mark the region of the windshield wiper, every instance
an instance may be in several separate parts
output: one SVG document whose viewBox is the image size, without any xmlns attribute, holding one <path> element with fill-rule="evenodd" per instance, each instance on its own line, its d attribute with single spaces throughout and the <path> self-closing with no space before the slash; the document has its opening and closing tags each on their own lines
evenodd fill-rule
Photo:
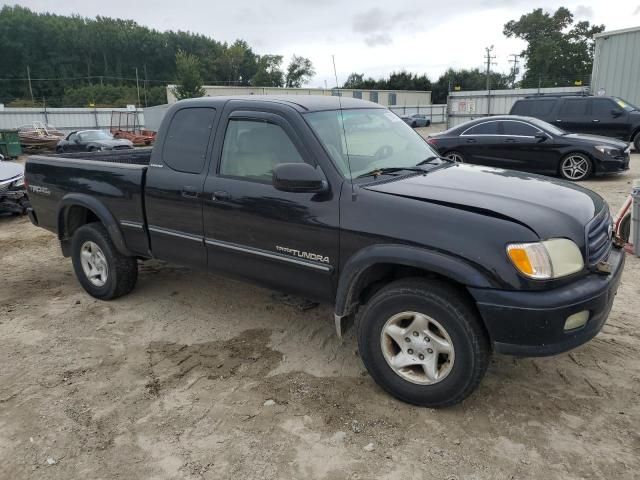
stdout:
<svg viewBox="0 0 640 480">
<path fill-rule="evenodd" d="M 448 162 L 452 162 L 452 160 L 444 157 L 436 156 L 430 156 L 416 164 L 416 166 L 420 166 L 430 164 L 434 165 L 438 165 L 438 163 L 434 163 L 433 160 L 439 160 Z"/>
<path fill-rule="evenodd" d="M 422 173 L 426 173 L 426 169 L 420 168 L 416 167 L 391 167 L 377 168 L 369 172 L 360 175 L 356 178 L 361 178 L 371 176 L 380 176 L 380 175 L 393 173 L 401 171 L 409 171 Z"/>
</svg>

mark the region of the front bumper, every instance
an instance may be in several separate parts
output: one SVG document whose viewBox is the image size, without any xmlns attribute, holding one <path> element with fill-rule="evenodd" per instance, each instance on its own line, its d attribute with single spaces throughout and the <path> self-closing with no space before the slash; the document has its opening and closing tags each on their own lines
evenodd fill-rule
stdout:
<svg viewBox="0 0 640 480">
<path fill-rule="evenodd" d="M 622 155 L 616 156 L 615 157 L 609 156 L 601 155 L 598 162 L 595 173 L 599 174 L 616 173 L 623 172 L 630 169 L 630 150 L 628 147 Z"/>
<path fill-rule="evenodd" d="M 5 212 L 11 212 L 13 213 L 24 214 L 30 205 L 27 197 L 26 190 L 22 189 L 16 189 L 14 190 L 7 190 L 1 193 L 0 194 L 0 211 Z"/>
<path fill-rule="evenodd" d="M 487 327 L 495 351 L 504 354 L 522 356 L 545 356 L 554 355 L 574 348 L 590 340 L 599 333 L 607 319 L 617 292 L 625 261 L 624 252 L 614 247 L 608 261 L 611 265 L 611 274 L 607 275 L 593 273 L 570 284 L 549 291 L 531 292 L 468 288 L 474 298 Z M 585 310 L 589 311 L 589 318 L 585 326 L 567 331 L 563 329 L 567 317 Z"/>
</svg>

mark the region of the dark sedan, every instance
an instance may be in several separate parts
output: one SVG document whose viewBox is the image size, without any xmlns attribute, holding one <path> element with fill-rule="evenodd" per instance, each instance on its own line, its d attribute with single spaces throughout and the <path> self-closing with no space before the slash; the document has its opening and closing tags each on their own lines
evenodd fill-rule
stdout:
<svg viewBox="0 0 640 480">
<path fill-rule="evenodd" d="M 102 130 L 84 130 L 82 131 L 76 131 L 72 132 L 65 138 L 58 143 L 56 149 L 57 153 L 69 152 L 115 150 L 126 149 L 130 149 L 134 148 L 131 141 L 124 139 L 115 139 L 109 132 Z"/>
<path fill-rule="evenodd" d="M 441 133 L 430 136 L 426 141 L 442 155 L 457 162 L 465 162 L 543 174 L 559 175 L 568 180 L 575 181 L 582 180 L 592 175 L 620 172 L 629 169 L 629 144 L 612 138 L 580 134 L 570 134 L 546 122 L 532 117 L 512 116 L 494 116 L 474 120 Z"/>
<path fill-rule="evenodd" d="M 427 127 L 431 125 L 431 120 L 427 118 L 427 116 L 423 114 L 415 113 L 416 114 L 399 115 L 402 120 L 413 128 L 422 127 Z"/>
</svg>

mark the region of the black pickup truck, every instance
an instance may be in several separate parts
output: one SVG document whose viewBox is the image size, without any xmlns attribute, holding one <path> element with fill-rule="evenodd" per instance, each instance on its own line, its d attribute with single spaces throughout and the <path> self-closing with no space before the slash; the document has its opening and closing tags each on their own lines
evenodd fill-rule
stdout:
<svg viewBox="0 0 640 480">
<path fill-rule="evenodd" d="M 492 351 L 521 356 L 553 355 L 584 344 L 599 332 L 610 311 L 624 265 L 624 255 L 612 240 L 612 223 L 607 202 L 589 190 L 557 180 L 500 169 L 456 163 L 438 157 L 428 144 L 396 115 L 377 104 L 353 99 L 309 96 L 277 97 L 211 97 L 178 102 L 168 110 L 153 150 L 29 157 L 26 166 L 26 181 L 32 206 L 29 214 L 33 223 L 58 234 L 64 256 L 71 256 L 75 272 L 84 290 L 105 301 L 129 293 L 136 283 L 138 261 L 156 258 L 231 276 L 334 305 L 336 327 L 340 336 L 355 318 L 360 355 L 371 376 L 387 391 L 406 402 L 436 407 L 459 403 L 480 384 Z"/>
</svg>

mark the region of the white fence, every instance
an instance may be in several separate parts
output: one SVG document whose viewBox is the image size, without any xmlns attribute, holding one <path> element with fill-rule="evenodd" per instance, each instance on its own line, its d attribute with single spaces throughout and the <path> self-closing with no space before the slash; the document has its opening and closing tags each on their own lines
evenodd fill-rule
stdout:
<svg viewBox="0 0 640 480">
<path fill-rule="evenodd" d="M 484 116 L 508 114 L 515 101 L 530 95 L 545 94 L 576 94 L 584 91 L 586 87 L 554 87 L 548 88 L 513 89 L 505 90 L 493 90 L 489 92 L 487 90 L 451 92 L 448 97 L 447 108 L 447 127 L 450 128 L 471 120 Z"/>
<path fill-rule="evenodd" d="M 0 129 L 12 129 L 27 124 L 31 124 L 34 122 L 41 122 L 45 124 L 50 124 L 63 131 L 70 131 L 82 129 L 109 129 L 111 122 L 111 115 L 113 111 L 130 111 L 126 109 L 100 108 L 0 108 Z M 144 117 L 142 109 L 137 109 L 139 125 L 144 127 Z"/>
</svg>

